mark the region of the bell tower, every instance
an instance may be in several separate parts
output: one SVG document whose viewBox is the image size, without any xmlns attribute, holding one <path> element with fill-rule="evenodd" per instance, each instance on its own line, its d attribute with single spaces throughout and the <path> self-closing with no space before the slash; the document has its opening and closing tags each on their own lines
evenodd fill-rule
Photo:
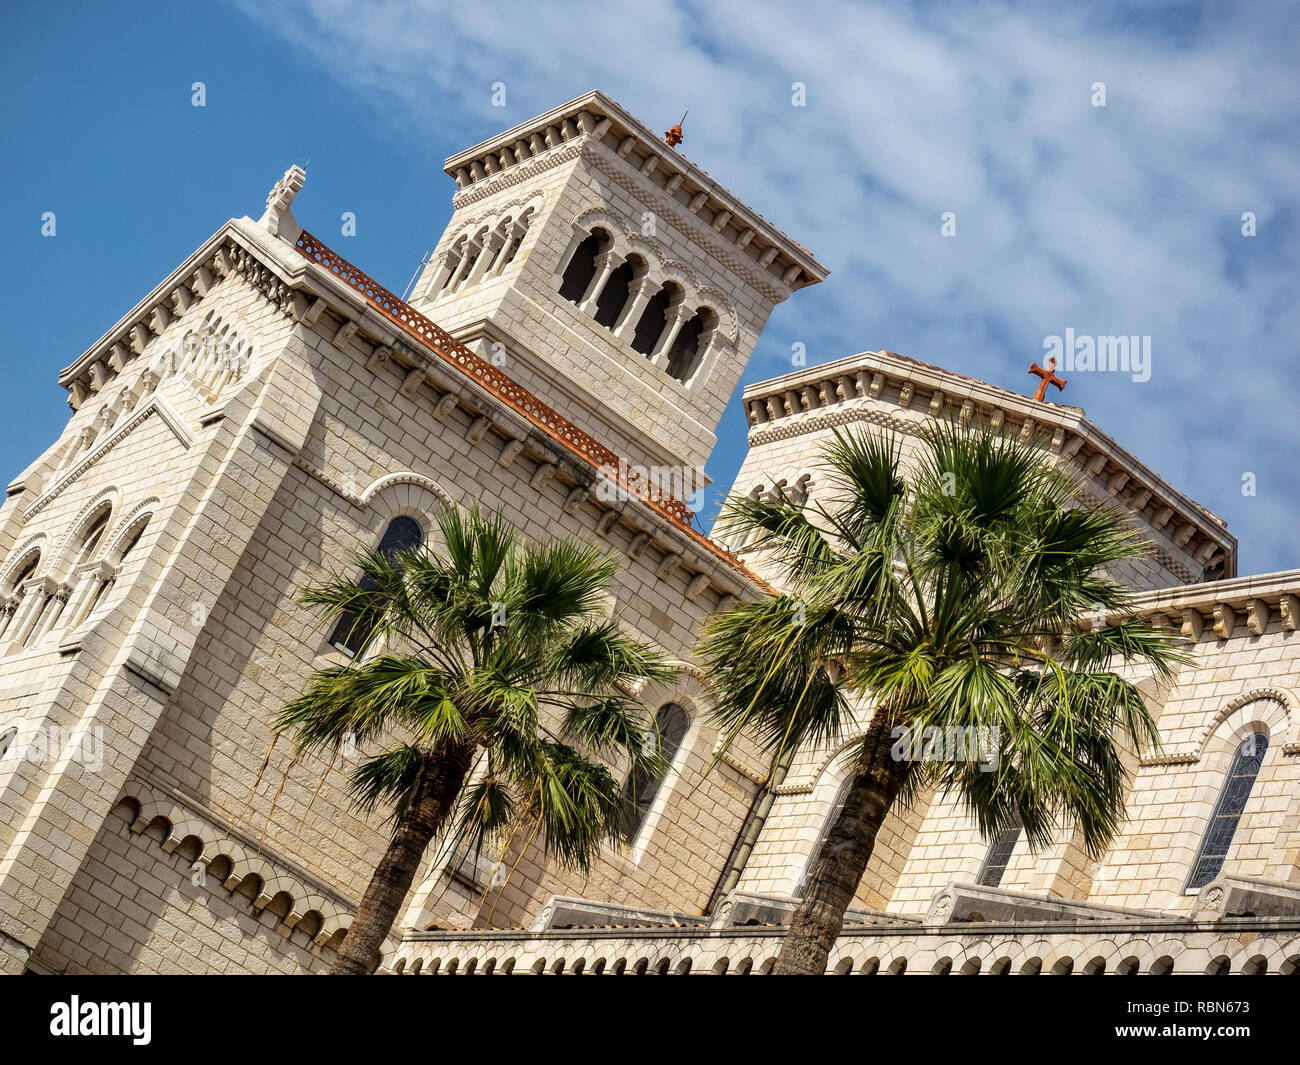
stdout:
<svg viewBox="0 0 1300 1065">
<path fill-rule="evenodd" d="M 822 280 L 828 272 L 814 258 L 603 94 L 593 91 L 446 160 L 445 171 L 456 180 L 453 217 L 412 293 L 411 304 L 595 437 L 641 463 L 702 468 L 713 447 L 718 422 L 773 307 L 795 290 Z"/>
</svg>

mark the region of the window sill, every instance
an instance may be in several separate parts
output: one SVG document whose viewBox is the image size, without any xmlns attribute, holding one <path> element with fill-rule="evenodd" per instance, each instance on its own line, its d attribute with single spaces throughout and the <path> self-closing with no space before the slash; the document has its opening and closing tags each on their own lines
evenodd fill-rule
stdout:
<svg viewBox="0 0 1300 1065">
<path fill-rule="evenodd" d="M 312 660 L 311 668 L 317 671 L 345 666 L 354 663 L 356 659 L 336 649 L 331 649 L 318 655 Z"/>
</svg>

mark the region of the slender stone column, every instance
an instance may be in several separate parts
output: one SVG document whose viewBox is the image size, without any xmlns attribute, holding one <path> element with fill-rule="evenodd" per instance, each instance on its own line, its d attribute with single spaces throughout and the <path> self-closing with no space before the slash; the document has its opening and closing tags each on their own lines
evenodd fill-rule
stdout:
<svg viewBox="0 0 1300 1065">
<path fill-rule="evenodd" d="M 507 242 L 503 235 L 501 245 L 495 246 L 492 239 L 499 234 L 489 234 L 485 239 L 483 250 L 479 256 L 469 277 L 470 286 L 477 284 L 485 275 L 490 267 L 495 261 Z"/>
<path fill-rule="evenodd" d="M 721 346 L 718 338 L 716 329 L 711 329 L 703 334 L 698 338 L 696 355 L 684 376 L 679 380 L 689 388 L 696 380 L 702 379 L 708 372 Z"/>
<path fill-rule="evenodd" d="M 492 276 L 499 274 L 506 264 L 511 248 L 516 246 L 516 242 L 522 242 L 523 232 L 517 223 L 512 225 L 506 233 L 499 251 L 495 257 L 488 273 Z"/>
<path fill-rule="evenodd" d="M 85 564 L 75 571 L 71 592 L 65 613 L 68 629 L 76 628 L 85 620 L 98 593 L 103 584 L 115 575 L 117 567 L 105 560 Z"/>
<path fill-rule="evenodd" d="M 580 310 L 591 316 L 596 312 L 599 296 L 614 271 L 623 261 L 612 250 L 604 253 L 596 259 L 597 269 L 593 280 L 579 305 Z"/>
<path fill-rule="evenodd" d="M 70 586 L 62 584 L 57 586 L 48 598 L 46 606 L 39 621 L 35 627 L 29 643 L 35 645 L 53 630 L 64 613 L 71 590 Z"/>
<path fill-rule="evenodd" d="M 466 247 L 461 259 L 446 286 L 448 291 L 454 291 L 460 284 L 469 270 L 474 259 L 473 253 L 478 245 L 474 242 L 467 242 Z"/>
<path fill-rule="evenodd" d="M 669 318 L 664 330 L 650 357 L 653 365 L 659 369 L 666 369 L 668 362 L 668 356 L 681 329 L 690 316 L 684 301 L 669 308 Z"/>
<path fill-rule="evenodd" d="M 448 282 L 450 273 L 448 263 L 449 250 L 441 259 L 436 270 L 430 276 L 428 282 L 419 284 L 412 296 L 413 301 L 425 299 L 436 299 L 441 293 Z"/>
<path fill-rule="evenodd" d="M 659 286 L 646 274 L 640 280 L 636 290 L 613 330 L 616 337 L 624 343 L 630 345 L 635 337 L 636 328 L 646 308 Z"/>
<path fill-rule="evenodd" d="M 57 586 L 53 580 L 47 577 L 36 577 L 28 580 L 21 587 L 22 595 L 13 621 L 9 629 L 10 641 L 4 650 L 4 654 L 11 654 L 19 650 L 26 644 L 28 637 L 36 626 L 48 599 Z"/>
</svg>

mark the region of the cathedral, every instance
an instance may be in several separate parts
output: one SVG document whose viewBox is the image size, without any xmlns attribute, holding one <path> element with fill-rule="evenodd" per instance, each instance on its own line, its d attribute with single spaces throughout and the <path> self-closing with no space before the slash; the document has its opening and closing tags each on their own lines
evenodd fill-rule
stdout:
<svg viewBox="0 0 1300 1065">
<path fill-rule="evenodd" d="M 433 541 L 440 509 L 475 504 L 501 511 L 528 536 L 598 543 L 620 563 L 611 612 L 673 662 L 673 676 L 638 693 L 656 720 L 668 771 L 639 790 L 626 846 L 607 847 L 587 874 L 558 867 L 531 836 L 472 852 L 449 841 L 432 849 L 383 952 L 382 974 L 766 974 L 848 773 L 840 747 L 807 746 L 777 765 L 753 742 L 720 747 L 693 649 L 709 614 L 763 594 L 779 578 L 732 536 L 707 537 L 693 519 L 716 429 L 772 309 L 828 272 L 811 254 L 682 155 L 607 96 L 593 91 L 447 159 L 454 214 L 407 300 L 395 295 L 302 226 L 294 207 L 307 175 L 295 166 L 272 188 L 262 215 L 228 220 L 58 376 L 72 413 L 60 437 L 9 482 L 0 516 L 0 954 L 4 973 L 320 973 L 328 969 L 387 839 L 383 817 L 359 814 L 346 794 L 347 750 L 331 763 L 272 742 L 271 715 L 302 690 L 313 670 L 347 662 L 352 650 L 297 598 L 361 548 Z M 749 448 L 733 492 L 818 500 L 821 450 L 838 427 L 892 435 L 907 462 L 927 424 L 951 418 L 1015 435 L 1079 476 L 1086 503 L 1122 507 L 1153 550 L 1120 574 L 1139 593 L 1133 609 L 1178 631 L 1191 659 L 1168 681 L 1135 676 L 1159 724 L 1162 749 L 1129 757 L 1128 818 L 1105 855 L 1089 856 L 1071 827 L 1035 852 L 1015 829 L 986 840 L 963 808 L 939 793 L 890 813 L 828 966 L 833 974 L 1297 973 L 1300 952 L 1300 570 L 1242 577 L 1227 526 L 1071 406 L 1009 391 L 884 350 L 864 352 L 744 388 Z"/>
</svg>

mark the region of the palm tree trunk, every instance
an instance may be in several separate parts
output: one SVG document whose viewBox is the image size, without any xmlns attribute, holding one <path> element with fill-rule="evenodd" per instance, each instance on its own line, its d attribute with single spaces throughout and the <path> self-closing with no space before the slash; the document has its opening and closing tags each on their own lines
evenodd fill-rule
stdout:
<svg viewBox="0 0 1300 1065">
<path fill-rule="evenodd" d="M 891 758 L 891 737 L 885 713 L 878 713 L 869 726 L 845 802 L 815 859 L 806 894 L 794 913 L 774 970 L 777 975 L 824 975 L 830 953 L 843 928 L 844 915 L 850 905 L 871 856 L 878 831 L 910 772 L 911 762 Z"/>
<path fill-rule="evenodd" d="M 410 889 L 429 844 L 451 811 L 469 770 L 473 752 L 471 747 L 426 757 L 406 810 L 399 816 L 394 834 L 370 881 L 329 973 L 333 975 L 369 975 L 380 963 L 383 942 L 391 930 Z"/>
</svg>

